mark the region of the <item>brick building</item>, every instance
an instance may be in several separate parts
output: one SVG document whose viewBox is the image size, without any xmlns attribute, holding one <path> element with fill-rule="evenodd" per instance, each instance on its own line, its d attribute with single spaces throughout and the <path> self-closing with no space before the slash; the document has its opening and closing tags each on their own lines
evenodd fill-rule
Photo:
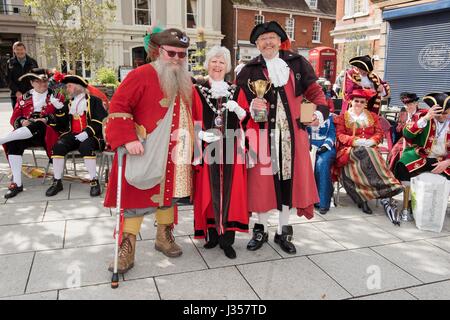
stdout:
<svg viewBox="0 0 450 320">
<path fill-rule="evenodd" d="M 336 0 L 222 0 L 222 32 L 225 36 L 223 41 L 223 45 L 229 48 L 232 54 L 232 59 L 234 66 L 239 59 L 247 61 L 257 56 L 259 53 L 255 46 L 249 43 L 250 34 L 255 25 L 264 22 L 275 20 L 283 26 L 287 32 L 291 40 L 293 50 L 307 57 L 309 49 L 321 46 L 326 46 L 333 47 L 333 40 L 329 32 L 334 29 L 335 25 L 336 11 Z"/>
</svg>

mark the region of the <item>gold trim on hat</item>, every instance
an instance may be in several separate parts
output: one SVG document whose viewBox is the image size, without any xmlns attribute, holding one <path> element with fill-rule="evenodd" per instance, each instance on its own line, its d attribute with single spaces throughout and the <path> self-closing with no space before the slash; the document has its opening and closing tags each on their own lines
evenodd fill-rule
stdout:
<svg viewBox="0 0 450 320">
<path fill-rule="evenodd" d="M 369 69 L 368 65 L 364 62 L 360 60 L 354 60 L 349 63 L 352 65 L 354 65 L 351 63 L 358 62 L 362 63 L 366 68 L 366 71 L 369 72 L 371 72 Z"/>
<path fill-rule="evenodd" d="M 437 102 L 437 101 L 434 97 L 430 96 L 426 96 L 421 99 L 425 102 L 425 98 L 426 100 L 427 98 L 432 100 L 435 104 L 433 105 L 439 105 Z"/>
<path fill-rule="evenodd" d="M 449 102 L 450 98 L 450 96 L 449 96 L 444 100 L 442 108 L 443 106 L 444 109 L 445 110 L 447 102 Z"/>
</svg>

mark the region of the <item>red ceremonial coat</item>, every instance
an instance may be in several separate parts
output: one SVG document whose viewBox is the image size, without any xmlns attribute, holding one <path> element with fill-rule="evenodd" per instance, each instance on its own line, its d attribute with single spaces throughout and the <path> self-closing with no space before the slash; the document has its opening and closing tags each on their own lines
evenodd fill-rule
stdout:
<svg viewBox="0 0 450 320">
<path fill-rule="evenodd" d="M 353 123 L 350 122 L 350 115 L 348 111 L 334 118 L 334 121 L 336 129 L 336 144 L 337 154 L 335 164 L 335 168 L 341 168 L 348 163 L 350 152 L 353 146 L 354 141 L 358 139 L 372 139 L 378 146 L 383 140 L 384 134 L 379 121 L 379 116 L 374 113 L 364 110 L 367 116 L 369 124 L 367 127 L 356 128 Z"/>
<path fill-rule="evenodd" d="M 147 134 L 152 132 L 167 113 L 169 101 L 164 97 L 156 70 L 151 64 L 146 64 L 130 72 L 115 93 L 110 103 L 110 113 L 105 125 L 106 141 L 113 151 L 129 142 L 138 140 L 135 125 L 145 128 Z M 140 190 L 127 183 L 125 178 L 126 156 L 124 159 L 121 206 L 125 209 L 131 209 L 155 207 L 172 206 L 172 198 L 174 187 L 174 164 L 171 160 L 171 156 L 168 156 L 165 177 L 162 183 L 150 189 Z M 118 162 L 115 155 L 104 202 L 105 207 L 116 207 Z M 174 109 L 172 122 L 171 135 L 178 129 L 180 116 L 180 99 L 177 98 Z M 168 153 L 171 154 L 177 143 L 171 141 Z"/>
<path fill-rule="evenodd" d="M 351 99 L 350 98 L 350 94 L 356 89 L 363 89 L 361 82 L 361 77 L 359 73 L 353 69 L 346 70 L 345 78 L 343 96 L 343 101 L 341 113 L 344 113 L 349 107 Z M 390 86 L 377 75 L 373 72 L 367 75 L 374 86 L 374 90 L 377 91 L 380 84 L 384 87 L 386 94 L 385 98 L 390 96 Z M 368 110 L 377 114 L 378 114 L 381 107 L 381 100 L 382 98 L 381 93 L 376 92 L 378 94 L 368 101 Z"/>
<path fill-rule="evenodd" d="M 228 138 L 223 140 L 223 145 L 218 142 L 213 145 L 197 140 L 199 152 L 196 162 L 201 160 L 201 163 L 196 165 L 194 169 L 194 218 L 195 238 L 205 238 L 208 228 L 216 228 L 219 234 L 230 231 L 248 232 L 248 226 L 249 216 L 247 204 L 247 179 L 244 150 L 238 148 L 241 141 L 235 134 L 233 141 L 233 163 L 226 163 L 222 156 L 223 163 L 209 165 L 209 152 L 204 152 L 207 147 L 211 148 L 220 145 L 222 149 L 231 143 Z M 193 103 L 193 117 L 197 128 L 205 131 L 213 128 L 213 122 L 216 115 L 207 103 L 199 88 L 196 88 Z M 226 111 L 225 116 L 225 122 L 228 129 L 234 132 L 242 130 L 241 122 L 234 113 Z M 248 105 L 243 91 L 238 89 L 233 98 L 243 109 L 248 110 Z M 217 100 L 213 99 L 209 101 L 219 104 Z M 214 180 L 219 183 L 213 186 Z M 209 83 L 203 85 L 209 88 Z M 241 138 L 245 139 L 243 132 Z"/>
<path fill-rule="evenodd" d="M 39 115 L 34 114 L 34 108 L 33 99 L 30 91 L 23 95 L 18 101 L 13 111 L 13 113 L 10 119 L 10 124 L 16 129 L 22 126 L 21 125 L 20 122 L 25 119 L 36 118 L 47 118 L 48 122 L 47 123 L 45 139 L 45 147 L 47 155 L 51 159 L 53 145 L 56 143 L 59 137 L 60 133 L 55 129 L 56 125 L 54 120 L 54 116 L 56 109 L 54 105 L 50 102 L 50 98 L 53 93 L 49 90 L 46 100 L 46 105 L 42 109 Z M 64 96 L 58 93 L 55 97 L 62 103 L 65 101 Z M 8 151 L 5 149 L 6 153 Z"/>
</svg>

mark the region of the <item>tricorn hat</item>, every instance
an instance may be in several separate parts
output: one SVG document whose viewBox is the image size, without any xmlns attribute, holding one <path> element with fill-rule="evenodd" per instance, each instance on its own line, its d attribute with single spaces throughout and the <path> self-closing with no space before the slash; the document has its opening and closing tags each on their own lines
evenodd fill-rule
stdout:
<svg viewBox="0 0 450 320">
<path fill-rule="evenodd" d="M 425 95 L 422 100 L 430 107 L 433 107 L 434 105 L 438 105 L 443 108 L 446 109 L 450 108 L 450 97 L 448 94 L 444 93 L 432 93 Z"/>
<path fill-rule="evenodd" d="M 85 88 L 89 87 L 88 86 L 88 81 L 85 79 L 79 76 L 75 75 L 66 75 L 62 81 L 61 82 L 65 84 L 70 83 L 72 83 L 80 85 Z"/>
<path fill-rule="evenodd" d="M 18 79 L 19 81 L 28 80 L 48 80 L 49 78 L 48 74 L 48 70 L 43 68 L 34 68 L 28 73 L 23 75 Z"/>
<path fill-rule="evenodd" d="M 349 98 L 352 99 L 356 97 L 359 97 L 364 98 L 367 100 L 369 100 L 376 95 L 377 95 L 377 92 L 373 90 L 369 89 L 355 89 L 349 94 Z"/>
<path fill-rule="evenodd" d="M 284 29 L 275 21 L 271 21 L 269 22 L 268 22 L 256 25 L 253 29 L 250 36 L 250 41 L 252 44 L 256 44 L 256 40 L 257 40 L 259 36 L 265 33 L 273 32 L 279 35 L 281 39 L 281 43 L 289 39 Z"/>
<path fill-rule="evenodd" d="M 402 92 L 400 95 L 400 99 L 402 102 L 402 103 L 406 104 L 411 102 L 415 102 L 419 100 L 419 98 L 416 93 L 406 92 Z"/>
<path fill-rule="evenodd" d="M 349 60 L 350 65 L 354 66 L 360 69 L 364 70 L 368 72 L 372 72 L 374 68 L 373 61 L 373 59 L 368 55 L 363 56 L 355 57 Z"/>
<path fill-rule="evenodd" d="M 188 48 L 190 43 L 190 39 L 185 33 L 178 29 L 174 28 L 170 28 L 155 34 L 152 34 L 150 42 L 158 46 L 166 45 L 175 47 L 184 48 Z"/>
</svg>

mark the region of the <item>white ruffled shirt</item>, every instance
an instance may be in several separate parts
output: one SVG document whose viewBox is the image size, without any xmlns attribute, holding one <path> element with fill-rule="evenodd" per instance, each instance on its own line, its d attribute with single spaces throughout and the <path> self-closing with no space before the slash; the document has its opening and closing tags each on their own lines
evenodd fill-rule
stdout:
<svg viewBox="0 0 450 320">
<path fill-rule="evenodd" d="M 278 53 L 275 58 L 269 60 L 264 58 L 267 67 L 269 79 L 275 87 L 282 87 L 287 84 L 290 74 L 290 69 L 286 62 L 280 58 Z"/>
<path fill-rule="evenodd" d="M 211 87 L 211 96 L 214 100 L 215 99 L 222 97 L 228 97 L 230 94 L 229 90 L 230 86 L 224 80 L 218 81 L 212 80 L 214 79 L 209 79 L 209 80 Z"/>
<path fill-rule="evenodd" d="M 76 114 L 81 116 L 87 109 L 87 107 L 86 94 L 84 93 L 77 95 L 73 100 L 70 107 L 69 114 L 73 114 L 72 115 Z"/>
<path fill-rule="evenodd" d="M 48 91 L 46 91 L 43 93 L 39 93 L 33 89 L 32 89 L 30 93 L 31 93 L 33 101 L 34 112 L 41 112 L 44 106 L 46 106 L 47 103 L 46 102 Z"/>
</svg>

